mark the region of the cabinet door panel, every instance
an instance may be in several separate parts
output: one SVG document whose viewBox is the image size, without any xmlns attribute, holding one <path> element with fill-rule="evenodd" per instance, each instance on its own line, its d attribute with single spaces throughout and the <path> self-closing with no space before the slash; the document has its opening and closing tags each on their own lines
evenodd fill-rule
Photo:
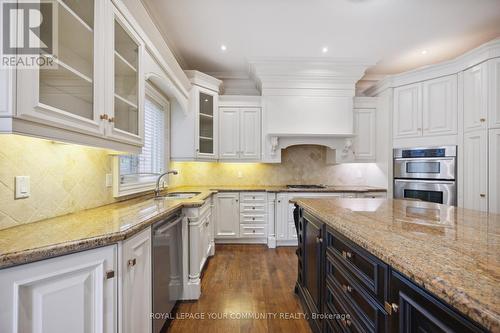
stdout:
<svg viewBox="0 0 500 333">
<path fill-rule="evenodd" d="M 47 125 L 96 136 L 104 136 L 104 124 L 100 118 L 103 107 L 100 99 L 95 96 L 103 97 L 104 85 L 101 75 L 103 64 L 104 50 L 94 32 L 103 30 L 101 20 L 94 20 L 104 9 L 104 2 L 90 0 L 86 0 L 84 6 L 75 6 L 59 2 L 57 6 L 57 16 L 58 22 L 57 33 L 58 53 L 56 57 L 46 56 L 46 59 L 54 59 L 58 67 L 27 70 L 20 67 L 17 71 L 17 116 Z"/>
<path fill-rule="evenodd" d="M 284 240 L 288 239 L 288 231 L 289 211 L 288 194 L 284 193 L 277 194 L 276 215 L 276 236 L 278 240 Z"/>
<path fill-rule="evenodd" d="M 422 117 L 421 106 L 421 84 L 419 83 L 396 88 L 394 90 L 394 105 L 393 128 L 393 134 L 394 138 L 415 137 L 422 135 L 421 126 Z"/>
<path fill-rule="evenodd" d="M 132 238 L 123 242 L 123 253 L 121 262 L 122 268 L 122 279 L 123 283 L 122 292 L 122 332 L 150 332 L 152 328 L 150 316 L 152 303 L 152 292 L 151 257 L 151 229 L 149 228 Z"/>
<path fill-rule="evenodd" d="M 317 313 L 321 312 L 322 287 L 321 289 L 322 259 L 323 258 L 321 241 L 323 234 L 323 226 L 321 222 L 308 215 L 304 215 L 303 219 L 304 237 L 303 257 L 304 259 L 304 286 L 307 294 L 315 308 L 310 310 Z"/>
<path fill-rule="evenodd" d="M 356 135 L 354 142 L 354 152 L 357 160 L 370 160 L 375 159 L 376 140 L 375 117 L 375 109 L 356 109 L 354 112 L 354 132 Z"/>
<path fill-rule="evenodd" d="M 488 96 L 489 102 L 488 101 L 489 116 L 488 114 L 490 128 L 500 128 L 500 58 L 490 59 L 487 64 L 488 68 Z"/>
<path fill-rule="evenodd" d="M 487 105 L 485 89 L 486 89 L 486 64 L 480 64 L 465 71 L 463 76 L 464 84 L 463 100 L 464 106 L 464 132 L 486 128 Z"/>
<path fill-rule="evenodd" d="M 457 104 L 458 100 L 457 93 L 457 75 L 453 75 L 423 82 L 422 86 L 423 92 L 423 135 L 451 135 L 457 133 L 457 121 L 458 115 Z"/>
<path fill-rule="evenodd" d="M 111 270 L 116 271 L 116 245 L 78 253 L 41 261 L 0 271 L 0 294 L 3 301 L 0 304 L 0 312 L 2 316 L 0 327 L 0 332 L 30 332 L 53 333 L 82 332 L 107 332 L 111 333 L 116 331 L 116 307 L 117 299 L 115 278 L 105 279 L 105 272 Z"/>
<path fill-rule="evenodd" d="M 259 159 L 261 150 L 261 115 L 260 108 L 251 108 L 247 109 L 240 109 L 240 155 L 241 159 Z"/>
<path fill-rule="evenodd" d="M 489 188 L 489 212 L 496 213 L 500 213 L 500 129 L 489 130 L 489 182 L 488 180 Z"/>
<path fill-rule="evenodd" d="M 192 94 L 191 98 L 193 99 L 194 111 L 197 116 L 197 120 L 195 125 L 196 141 L 196 157 L 200 159 L 218 159 L 218 154 L 219 120 L 218 116 L 219 112 L 218 107 L 218 94 L 211 90 L 197 86 L 192 87 Z"/>
<path fill-rule="evenodd" d="M 220 108 L 220 138 L 219 142 L 220 152 L 220 159 L 239 159 L 239 150 L 240 144 L 239 137 L 239 110 L 235 108 Z"/>
<path fill-rule="evenodd" d="M 217 212 L 216 231 L 215 238 L 237 238 L 239 234 L 239 193 L 218 193 L 217 196 Z"/>
<path fill-rule="evenodd" d="M 464 207 L 466 208 L 484 211 L 487 211 L 488 207 L 487 191 L 488 187 L 488 134 L 486 130 L 478 130 L 480 131 L 471 132 L 464 134 L 464 172 L 463 176 L 464 180 Z"/>
</svg>

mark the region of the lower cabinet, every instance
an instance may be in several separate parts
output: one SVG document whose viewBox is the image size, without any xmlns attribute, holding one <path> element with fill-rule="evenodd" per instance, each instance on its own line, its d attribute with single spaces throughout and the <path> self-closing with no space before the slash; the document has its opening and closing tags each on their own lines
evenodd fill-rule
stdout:
<svg viewBox="0 0 500 333">
<path fill-rule="evenodd" d="M 477 131 L 465 133 L 464 138 L 464 170 L 463 177 L 464 183 L 463 187 L 464 207 L 465 208 L 483 211 L 488 211 L 488 200 L 487 196 L 488 188 L 488 130 L 479 130 Z"/>
<path fill-rule="evenodd" d="M 296 289 L 313 332 L 400 332 L 404 333 L 417 332 L 487 332 L 484 328 L 473 322 L 442 301 L 411 281 L 367 251 L 326 225 L 322 221 L 297 206 L 296 211 L 298 230 L 298 273 Z"/>
<path fill-rule="evenodd" d="M 152 309 L 152 285 L 151 262 L 151 228 L 144 229 L 146 230 L 122 242 L 120 263 L 121 265 L 121 311 L 120 332 L 126 333 L 145 332 L 151 332 L 152 328 L 152 323 L 150 316 Z"/>
<path fill-rule="evenodd" d="M 227 192 L 222 192 L 217 194 L 216 198 L 217 202 L 217 218 L 215 230 L 215 239 L 226 238 L 234 238 L 238 237 L 239 233 L 239 193 Z"/>
<path fill-rule="evenodd" d="M 112 333 L 117 331 L 117 279 L 115 275 L 117 268 L 117 245 L 105 247 L 63 256 L 6 269 L 0 270 L 0 332 L 31 332 L 54 333 L 80 332 L 99 333 Z"/>
</svg>

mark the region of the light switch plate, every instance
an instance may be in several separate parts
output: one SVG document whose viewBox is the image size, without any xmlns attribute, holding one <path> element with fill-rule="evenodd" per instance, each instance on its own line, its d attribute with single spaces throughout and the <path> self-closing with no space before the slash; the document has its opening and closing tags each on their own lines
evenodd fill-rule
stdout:
<svg viewBox="0 0 500 333">
<path fill-rule="evenodd" d="M 106 174 L 106 179 L 105 181 L 106 187 L 112 187 L 113 182 L 113 178 L 112 174 Z"/>
<path fill-rule="evenodd" d="M 30 177 L 28 176 L 16 176 L 15 179 L 15 199 L 29 198 L 30 194 Z"/>
</svg>

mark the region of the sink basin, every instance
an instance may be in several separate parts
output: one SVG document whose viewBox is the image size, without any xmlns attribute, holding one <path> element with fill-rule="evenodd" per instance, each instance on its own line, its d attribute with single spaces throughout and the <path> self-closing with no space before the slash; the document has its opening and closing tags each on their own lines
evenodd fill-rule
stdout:
<svg viewBox="0 0 500 333">
<path fill-rule="evenodd" d="M 161 196 L 161 198 L 168 199 L 188 199 L 192 198 L 197 195 L 201 193 L 202 192 L 173 192 L 165 195 Z"/>
</svg>

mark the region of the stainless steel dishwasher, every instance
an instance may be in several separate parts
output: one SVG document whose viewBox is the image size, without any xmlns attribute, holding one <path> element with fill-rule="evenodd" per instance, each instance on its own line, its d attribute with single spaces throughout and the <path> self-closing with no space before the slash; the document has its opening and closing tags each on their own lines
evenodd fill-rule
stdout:
<svg viewBox="0 0 500 333">
<path fill-rule="evenodd" d="M 152 230 L 153 277 L 153 312 L 155 315 L 153 322 L 153 333 L 160 333 L 167 320 L 172 317 L 171 312 L 176 303 L 182 296 L 183 289 L 182 248 L 182 223 L 183 217 L 180 212 L 154 224 Z"/>
</svg>

